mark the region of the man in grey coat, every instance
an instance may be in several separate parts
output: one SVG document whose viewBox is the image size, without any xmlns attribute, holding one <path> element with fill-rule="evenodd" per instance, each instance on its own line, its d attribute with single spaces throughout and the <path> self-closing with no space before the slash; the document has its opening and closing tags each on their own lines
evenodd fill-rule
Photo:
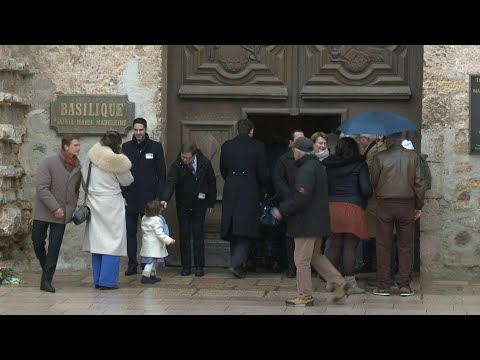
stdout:
<svg viewBox="0 0 480 360">
<path fill-rule="evenodd" d="M 323 238 L 330 233 L 330 219 L 328 199 L 328 181 L 326 171 L 313 152 L 313 141 L 308 138 L 298 138 L 293 146 L 295 165 L 299 168 L 295 178 L 295 190 L 289 198 L 280 203 L 279 208 L 272 209 L 272 215 L 280 221 L 283 217 L 294 215 L 294 227 L 292 234 L 295 242 L 294 259 L 297 270 L 297 284 L 298 296 L 294 299 L 286 301 L 286 305 L 300 307 L 313 306 L 311 271 L 311 265 L 328 283 L 334 283 L 336 287 L 334 301 L 338 303 L 346 297 L 349 285 L 338 271 L 321 251 Z"/>
<path fill-rule="evenodd" d="M 44 159 L 37 169 L 36 180 L 36 197 L 33 212 L 32 242 L 36 256 L 40 263 L 42 270 L 40 289 L 47 292 L 56 292 L 51 283 L 56 267 L 60 249 L 64 234 L 66 224 L 70 222 L 77 205 L 81 176 L 81 166 L 77 156 L 80 150 L 79 136 L 70 134 L 64 136 L 61 141 L 61 148 L 60 153 Z M 48 253 L 45 249 L 47 233 L 49 228 L 49 236 Z"/>
</svg>

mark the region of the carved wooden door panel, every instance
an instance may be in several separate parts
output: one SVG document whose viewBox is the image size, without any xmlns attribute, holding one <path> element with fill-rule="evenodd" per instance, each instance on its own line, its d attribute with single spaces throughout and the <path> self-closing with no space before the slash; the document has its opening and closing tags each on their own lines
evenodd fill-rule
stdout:
<svg viewBox="0 0 480 360">
<path fill-rule="evenodd" d="M 408 117 L 419 125 L 421 120 L 421 102 L 423 47 L 402 45 L 179 45 L 167 47 L 167 164 L 170 165 L 177 155 L 182 142 L 194 141 L 206 156 L 211 159 L 216 174 L 218 194 L 214 212 L 206 217 L 205 230 L 206 235 L 205 248 L 207 266 L 229 266 L 229 243 L 219 239 L 223 182 L 219 169 L 220 148 L 224 141 L 237 135 L 235 124 L 241 117 L 252 116 L 258 129 L 262 124 L 262 116 L 278 117 L 279 128 L 285 129 L 302 128 L 301 117 L 307 115 L 314 118 L 331 114 L 342 120 L 358 112 L 379 109 L 394 111 Z M 179 235 L 174 203 L 172 200 L 167 213 L 174 237 Z M 178 242 L 170 252 L 168 264 L 180 264 Z M 412 138 L 416 146 L 419 146 L 420 137 L 413 134 Z M 261 133 L 267 134 L 274 129 L 264 128 Z"/>
<path fill-rule="evenodd" d="M 299 68 L 299 102 L 300 112 L 313 108 L 333 108 L 342 109 L 348 117 L 364 111 L 379 110 L 386 110 L 396 112 L 410 119 L 420 128 L 421 122 L 421 98 L 423 79 L 423 46 L 419 45 L 306 45 L 298 48 Z M 409 134 L 416 146 L 420 146 L 420 132 Z"/>
<path fill-rule="evenodd" d="M 220 174 L 219 165 L 220 150 L 222 143 L 236 135 L 236 122 L 240 119 L 242 107 L 250 105 L 271 107 L 286 106 L 291 82 L 292 57 L 293 50 L 291 46 L 263 45 L 184 45 L 168 47 L 167 132 L 167 163 L 172 164 L 183 142 L 194 141 L 205 155 L 211 160 L 216 175 L 218 195 L 216 205 L 212 214 L 207 214 L 205 226 L 206 238 L 205 242 L 206 266 L 229 266 L 229 243 L 221 240 L 219 236 L 221 216 L 221 201 L 224 182 Z M 179 233 L 174 206 L 170 206 L 168 214 L 174 236 Z M 170 253 L 169 264 L 181 264 L 177 245 Z"/>
</svg>

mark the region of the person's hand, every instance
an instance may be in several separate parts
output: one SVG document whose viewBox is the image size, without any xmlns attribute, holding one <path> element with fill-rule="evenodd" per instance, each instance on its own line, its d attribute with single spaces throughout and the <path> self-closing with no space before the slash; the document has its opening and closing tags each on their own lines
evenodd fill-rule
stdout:
<svg viewBox="0 0 480 360">
<path fill-rule="evenodd" d="M 62 208 L 59 208 L 55 210 L 54 215 L 55 217 L 59 219 L 64 217 L 65 216 L 64 212 Z"/>
<path fill-rule="evenodd" d="M 279 210 L 275 207 L 271 210 L 271 212 L 272 216 L 276 219 L 280 221 L 283 218 L 282 215 Z"/>
<path fill-rule="evenodd" d="M 168 245 L 172 245 L 175 244 L 176 241 L 173 239 L 172 238 L 172 242 Z"/>
<path fill-rule="evenodd" d="M 416 219 L 420 218 L 422 211 L 420 210 L 414 210 L 414 220 L 418 220 Z"/>
<path fill-rule="evenodd" d="M 165 201 L 161 201 L 161 204 L 164 209 L 167 209 L 167 202 Z"/>
<path fill-rule="evenodd" d="M 214 208 L 208 208 L 207 211 L 210 215 L 211 213 L 213 209 Z"/>
</svg>

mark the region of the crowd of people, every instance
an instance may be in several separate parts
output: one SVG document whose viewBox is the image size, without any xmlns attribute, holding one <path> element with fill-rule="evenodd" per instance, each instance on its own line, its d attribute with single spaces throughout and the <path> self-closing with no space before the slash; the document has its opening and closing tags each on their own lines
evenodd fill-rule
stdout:
<svg viewBox="0 0 480 360">
<path fill-rule="evenodd" d="M 245 278 L 249 271 L 256 271 L 256 261 L 264 244 L 272 272 L 281 272 L 285 267 L 287 277 L 296 277 L 298 296 L 285 302 L 289 306 L 313 306 L 312 271 L 326 279 L 326 290 L 334 292 L 333 301 L 342 304 L 347 296 L 366 292 L 356 282 L 359 261 L 363 268 L 377 267 L 377 287 L 373 293 L 382 296 L 389 296 L 392 280 L 396 281 L 401 296 L 415 295 L 410 285 L 413 261 L 415 222 L 420 216 L 426 187 L 420 157 L 413 149 L 413 145 L 399 133 L 382 136 L 375 134 L 356 134 L 335 139 L 335 148 L 329 148 L 329 135 L 318 131 L 307 138 L 301 129 L 292 130 L 287 144 L 279 140 L 274 151 L 267 151 L 265 144 L 254 138 L 254 123 L 248 119 L 240 119 L 237 124 L 238 135 L 221 146 L 220 172 L 224 181 L 220 235 L 222 239 L 230 243 L 230 272 L 237 278 Z M 75 135 L 63 135 L 59 153 L 44 160 L 37 169 L 36 184 L 37 191 L 33 217 L 32 239 L 35 252 L 42 269 L 41 291 L 55 292 L 52 282 L 66 225 L 70 222 L 77 205 L 81 182 L 86 192 L 90 216 L 86 223 L 83 250 L 91 253 L 94 288 L 105 290 L 118 289 L 121 256 L 128 257 L 128 264 L 124 274 L 130 276 L 138 273 L 137 228 L 140 219 L 142 234 L 140 258 L 142 284 L 154 284 L 159 281 L 155 265 L 163 266 L 168 255 L 167 247 L 179 240 L 182 277 L 190 275 L 194 265 L 197 278 L 205 275 L 204 223 L 216 203 L 217 191 L 215 172 L 209 159 L 191 142 L 182 144 L 179 153 L 167 172 L 162 144 L 149 138 L 146 119 L 138 118 L 133 121 L 133 138 L 122 145 L 121 135 L 113 130 L 107 131 L 89 151 L 82 166 L 79 161 L 80 139 Z M 175 191 L 178 234 L 171 234 L 162 213 L 167 207 Z M 259 207 L 268 198 L 275 226 L 262 225 L 259 220 Z M 363 254 L 360 260 L 357 255 L 359 246 Z M 398 251 L 393 251 L 394 237 Z M 48 229 L 49 245 L 45 250 Z M 398 265 L 398 273 L 390 271 Z"/>
</svg>

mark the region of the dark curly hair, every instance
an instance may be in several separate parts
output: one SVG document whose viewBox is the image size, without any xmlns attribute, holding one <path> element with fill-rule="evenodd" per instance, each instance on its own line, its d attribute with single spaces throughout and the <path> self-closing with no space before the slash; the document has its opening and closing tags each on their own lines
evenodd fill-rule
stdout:
<svg viewBox="0 0 480 360">
<path fill-rule="evenodd" d="M 158 215 L 161 212 L 162 208 L 161 202 L 158 200 L 154 200 L 147 203 L 144 210 L 145 216 L 150 217 Z"/>
<path fill-rule="evenodd" d="M 115 130 L 108 130 L 103 136 L 100 140 L 101 145 L 106 146 L 111 148 L 114 153 L 118 154 L 122 153 L 121 152 L 122 139 L 119 133 Z"/>
<path fill-rule="evenodd" d="M 344 159 L 356 158 L 360 156 L 360 155 L 357 142 L 352 138 L 350 137 L 344 137 L 340 139 L 339 139 L 336 145 L 335 151 L 335 155 L 337 158 Z"/>
</svg>

